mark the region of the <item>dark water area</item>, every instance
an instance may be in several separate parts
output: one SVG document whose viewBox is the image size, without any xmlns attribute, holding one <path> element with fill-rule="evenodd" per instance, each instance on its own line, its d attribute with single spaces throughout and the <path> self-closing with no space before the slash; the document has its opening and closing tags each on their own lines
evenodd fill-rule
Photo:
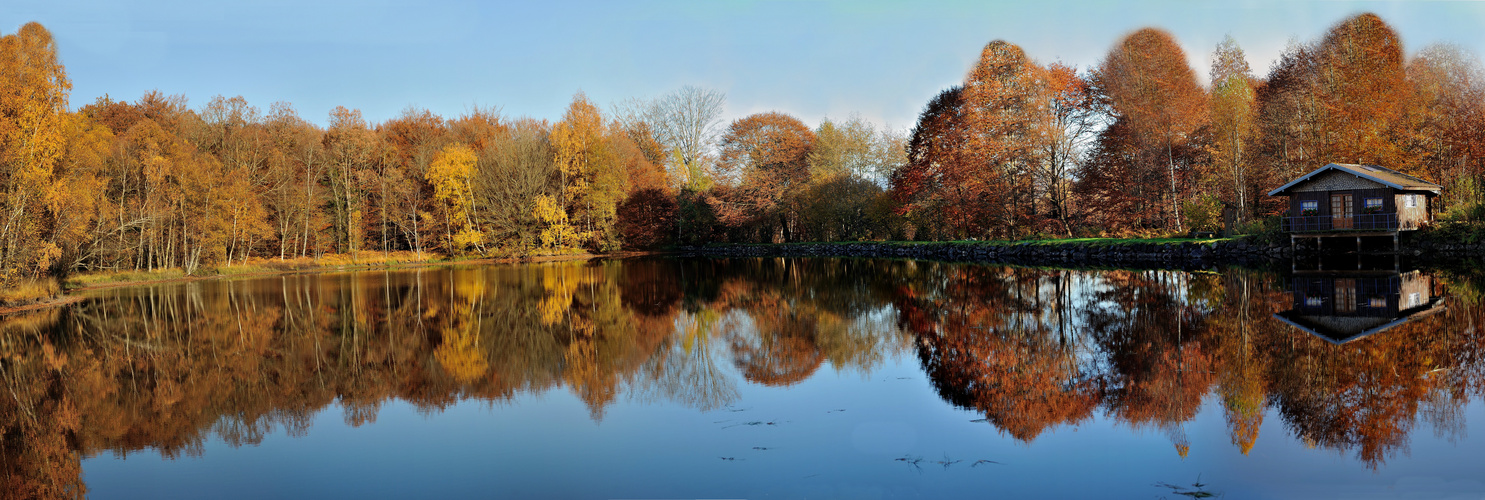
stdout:
<svg viewBox="0 0 1485 500">
<path fill-rule="evenodd" d="M 1480 271 L 1425 271 L 1367 264 L 1297 265 L 1290 272 L 1065 270 L 891 259 L 631 259 L 281 276 L 107 289 L 67 306 L 0 320 L 1 486 L 7 497 L 173 498 L 400 497 L 594 498 L 1200 498 L 1453 498 L 1485 495 L 1484 314 Z"/>
</svg>

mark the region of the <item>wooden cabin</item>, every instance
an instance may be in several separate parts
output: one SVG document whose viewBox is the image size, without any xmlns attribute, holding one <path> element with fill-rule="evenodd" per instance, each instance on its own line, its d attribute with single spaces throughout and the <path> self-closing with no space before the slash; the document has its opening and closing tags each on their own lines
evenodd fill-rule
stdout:
<svg viewBox="0 0 1485 500">
<path fill-rule="evenodd" d="M 1315 232 L 1368 232 L 1391 233 L 1415 230 L 1432 221 L 1432 200 L 1443 192 L 1439 185 L 1380 166 L 1330 163 L 1270 192 L 1269 196 L 1289 196 L 1289 213 L 1284 222 L 1284 230 L 1292 233 Z"/>
<path fill-rule="evenodd" d="M 1294 276 L 1291 284 L 1292 308 L 1273 315 L 1279 320 L 1333 344 L 1350 342 L 1444 310 L 1441 291 L 1431 276 L 1417 271 L 1403 272 L 1351 272 L 1311 273 Z"/>
</svg>

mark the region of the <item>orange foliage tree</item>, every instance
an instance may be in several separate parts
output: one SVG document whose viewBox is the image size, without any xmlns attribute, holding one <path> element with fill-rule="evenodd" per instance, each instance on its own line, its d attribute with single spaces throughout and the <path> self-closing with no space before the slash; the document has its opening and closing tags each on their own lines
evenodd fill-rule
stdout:
<svg viewBox="0 0 1485 500">
<path fill-rule="evenodd" d="M 967 169 L 956 174 L 951 182 L 963 185 L 957 197 L 949 203 L 949 216 L 976 236 L 1020 236 L 1019 228 L 1035 225 L 1037 191 L 1035 175 L 1038 165 L 1042 162 L 1040 144 L 1050 131 L 1044 70 L 1028 58 L 1020 47 L 997 39 L 985 46 L 978 61 L 966 78 L 963 94 L 967 160 L 956 164 Z"/>
<path fill-rule="evenodd" d="M 722 138 L 718 175 L 725 185 L 735 187 L 730 200 L 722 207 L 720 215 L 723 222 L 748 234 L 750 239 L 763 239 L 774 242 L 791 241 L 797 231 L 797 212 L 785 205 L 809 180 L 808 157 L 814 146 L 814 133 L 796 118 L 779 112 L 768 112 L 756 114 L 734 121 Z"/>
<path fill-rule="evenodd" d="M 907 146 L 907 163 L 892 173 L 890 180 L 893 199 L 899 204 L 899 212 L 904 215 L 930 239 L 942 236 L 962 236 L 970 227 L 954 226 L 939 234 L 939 225 L 949 209 L 950 201 L 963 194 L 959 185 L 954 182 L 963 170 L 968 159 L 964 153 L 967 133 L 963 117 L 963 88 L 957 86 L 940 92 L 920 114 Z"/>
<path fill-rule="evenodd" d="M 1161 206 L 1164 228 L 1180 230 L 1184 227 L 1181 212 L 1186 178 L 1193 166 L 1189 158 L 1178 154 L 1206 120 L 1207 103 L 1205 94 L 1196 80 L 1195 74 L 1187 64 L 1184 51 L 1168 32 L 1152 28 L 1145 28 L 1125 37 L 1117 43 L 1094 73 L 1096 85 L 1115 120 L 1125 122 L 1128 132 L 1106 138 L 1129 143 L 1128 148 L 1139 153 L 1131 163 L 1144 174 L 1137 179 L 1115 179 L 1126 181 L 1107 189 L 1121 189 L 1149 178 L 1151 172 L 1164 172 L 1166 189 L 1160 198 L 1149 198 L 1146 202 Z"/>
<path fill-rule="evenodd" d="M 1400 166 L 1410 171 L 1402 156 L 1397 135 L 1408 95 L 1402 42 L 1392 28 L 1374 14 L 1367 13 L 1348 18 L 1331 28 L 1314 49 L 1318 65 L 1313 78 L 1314 97 L 1321 103 L 1316 110 L 1321 131 L 1319 149 L 1329 161 Z"/>
</svg>

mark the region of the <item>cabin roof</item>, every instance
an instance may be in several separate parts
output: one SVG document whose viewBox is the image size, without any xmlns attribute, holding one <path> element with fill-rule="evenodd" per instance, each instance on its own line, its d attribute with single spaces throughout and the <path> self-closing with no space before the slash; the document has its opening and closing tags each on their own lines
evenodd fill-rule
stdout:
<svg viewBox="0 0 1485 500">
<path fill-rule="evenodd" d="M 1293 187 L 1309 180 L 1321 173 L 1332 170 L 1337 170 L 1376 182 L 1398 190 L 1415 191 L 1427 191 L 1437 195 L 1443 191 L 1441 186 L 1422 179 L 1379 166 L 1350 164 L 1331 163 L 1306 174 L 1268 193 L 1271 196 L 1287 195 L 1286 191 Z"/>
</svg>

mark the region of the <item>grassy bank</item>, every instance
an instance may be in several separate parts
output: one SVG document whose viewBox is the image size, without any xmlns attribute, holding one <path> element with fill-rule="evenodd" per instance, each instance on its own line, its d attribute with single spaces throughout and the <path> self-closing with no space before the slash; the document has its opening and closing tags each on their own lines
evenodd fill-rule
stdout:
<svg viewBox="0 0 1485 500">
<path fill-rule="evenodd" d="M 57 280 L 49 278 L 41 279 L 22 279 L 12 284 L 0 287 L 0 308 L 5 308 L 23 306 L 54 300 L 61 296 L 62 288 Z"/>
<path fill-rule="evenodd" d="M 179 268 L 143 270 L 100 271 L 74 274 L 65 281 L 65 288 L 71 290 L 116 285 L 218 277 L 284 273 L 289 272 L 368 268 L 396 267 L 406 265 L 422 265 L 444 262 L 450 260 L 438 254 L 407 252 L 359 252 L 355 254 L 329 254 L 318 257 L 270 258 L 250 258 L 246 261 L 214 267 L 203 267 L 190 274 Z"/>
<path fill-rule="evenodd" d="M 1485 242 L 1485 221 L 1454 221 L 1446 220 L 1437 223 L 1418 233 L 1414 238 L 1421 242 L 1425 241 L 1435 243 L 1462 243 L 1471 244 Z"/>
<path fill-rule="evenodd" d="M 319 257 L 273 258 L 250 258 L 246 261 L 215 267 L 202 267 L 189 274 L 179 268 L 83 272 L 74 274 L 60 282 L 53 278 L 19 281 L 14 284 L 0 287 L 0 315 L 51 307 L 77 301 L 80 297 L 67 293 L 99 288 L 247 276 L 267 276 L 303 272 L 329 272 L 353 270 L 391 269 L 458 264 L 483 264 L 554 261 L 595 258 L 579 249 L 517 256 L 459 256 L 451 257 L 436 253 L 364 251 L 353 254 L 327 254 Z M 620 252 L 613 256 L 639 255 L 641 252 Z"/>
</svg>

